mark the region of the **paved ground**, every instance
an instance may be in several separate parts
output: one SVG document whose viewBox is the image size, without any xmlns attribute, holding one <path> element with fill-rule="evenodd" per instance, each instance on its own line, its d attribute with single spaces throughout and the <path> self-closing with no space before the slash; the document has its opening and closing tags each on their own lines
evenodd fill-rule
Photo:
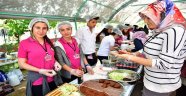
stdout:
<svg viewBox="0 0 186 96">
<path fill-rule="evenodd" d="M 7 95 L 8 96 L 25 96 L 26 84 L 26 80 L 22 80 L 24 81 L 21 81 L 21 84 L 17 86 L 14 87 L 15 91 Z"/>
</svg>

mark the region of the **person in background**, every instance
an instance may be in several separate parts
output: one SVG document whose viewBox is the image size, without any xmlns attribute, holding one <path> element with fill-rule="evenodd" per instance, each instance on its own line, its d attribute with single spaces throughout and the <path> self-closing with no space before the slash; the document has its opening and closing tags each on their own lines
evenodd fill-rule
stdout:
<svg viewBox="0 0 186 96">
<path fill-rule="evenodd" d="M 123 35 L 121 31 L 119 30 L 122 35 L 119 36 L 115 39 L 115 45 L 116 47 L 120 47 L 122 43 L 123 39 L 122 36 Z"/>
<path fill-rule="evenodd" d="M 130 32 L 130 27 L 126 25 L 120 24 L 116 26 L 118 27 L 116 28 L 119 28 L 123 35 L 122 36 L 122 40 L 131 40 L 131 35 L 132 37 L 131 33 L 133 32 Z"/>
<path fill-rule="evenodd" d="M 146 34 L 143 30 L 143 28 L 138 28 L 140 29 L 136 30 L 135 34 L 134 32 L 132 36 L 134 47 L 133 49 L 129 49 L 126 51 L 132 52 L 136 52 L 142 49 L 143 49 L 144 43 L 145 43 L 147 39 L 147 35 Z"/>
<path fill-rule="evenodd" d="M 101 43 L 102 39 L 106 36 L 110 35 L 111 31 L 112 33 L 113 26 L 111 25 L 106 25 L 102 31 L 96 36 L 96 43 L 99 44 Z"/>
<path fill-rule="evenodd" d="M 121 46 L 123 39 L 124 35 L 123 37 L 123 33 L 122 35 L 116 38 L 115 40 L 116 46 Z M 124 24 L 118 24 L 116 28 L 118 28 L 121 34 L 123 32 L 121 31 L 125 28 L 123 27 L 127 27 L 127 28 L 129 27 L 122 25 Z"/>
<path fill-rule="evenodd" d="M 186 60 L 184 60 L 184 63 L 181 70 L 181 74 L 182 86 L 180 88 L 176 90 L 176 96 L 185 96 L 186 92 Z"/>
<path fill-rule="evenodd" d="M 140 16 L 144 21 L 147 25 L 150 30 L 153 30 L 153 36 L 152 36 L 144 43 L 144 47 L 143 54 L 145 54 L 146 58 L 144 58 L 138 57 L 132 54 L 124 54 L 112 53 L 114 56 L 129 60 L 138 64 L 145 65 L 144 69 L 145 73 L 143 81 L 144 83 L 144 87 L 142 93 L 144 94 L 141 96 L 170 96 L 170 94 L 176 90 L 181 86 L 180 71 L 182 67 L 186 54 L 186 50 L 183 49 L 186 49 L 186 45 L 185 20 L 183 16 L 179 10 L 174 4 L 172 1 L 168 0 L 157 0 L 157 1 L 148 5 L 147 9 L 139 13 Z"/>
<path fill-rule="evenodd" d="M 88 62 L 91 66 L 93 66 L 97 63 L 96 48 L 96 38 L 97 34 L 95 29 L 97 22 L 97 21 L 99 18 L 100 17 L 90 16 L 86 19 L 87 25 L 87 26 L 80 28 L 76 33 L 76 37 L 78 41 L 81 45 L 82 50 Z"/>
<path fill-rule="evenodd" d="M 62 70 L 61 69 L 61 67 L 59 63 L 56 63 L 54 56 L 54 52 L 53 45 L 49 39 L 46 34 L 49 29 L 49 23 L 47 19 L 43 18 L 35 18 L 31 20 L 28 27 L 29 27 L 29 30 L 31 30 L 31 37 L 21 41 L 19 45 L 18 54 L 18 61 L 19 67 L 24 69 L 28 70 L 27 81 L 26 92 L 26 96 L 44 96 L 49 92 L 53 90 L 57 87 L 54 81 L 54 77 L 56 74 L 55 70 L 56 71 Z"/>
<path fill-rule="evenodd" d="M 77 78 L 80 80 L 82 76 L 84 73 L 83 68 L 87 69 L 88 73 L 93 74 L 95 74 L 94 73 L 91 67 L 88 63 L 86 59 L 82 53 L 80 51 L 80 47 L 75 38 L 71 36 L 72 34 L 72 24 L 71 26 L 70 22 L 64 21 L 62 22 L 61 22 L 57 25 L 57 29 L 58 29 L 62 36 L 59 40 L 55 42 L 55 49 L 57 61 L 62 65 L 61 76 L 62 74 L 62 79 L 64 83 L 68 83 Z"/>
<path fill-rule="evenodd" d="M 130 24 L 127 24 L 127 23 L 125 25 L 128 26 L 130 28 L 128 30 L 130 34 L 133 33 L 133 26 L 130 25 Z M 130 32 L 132 32 L 130 33 Z M 131 35 L 132 36 L 132 35 Z"/>
<path fill-rule="evenodd" d="M 120 29 L 114 28 L 112 34 L 111 32 L 109 36 L 105 36 L 102 41 L 99 48 L 98 53 L 97 51 L 98 58 L 100 61 L 102 65 L 102 60 L 105 59 L 109 60 L 108 59 L 108 57 L 111 50 L 114 50 L 115 40 L 118 36 L 122 35 L 121 31 L 118 30 Z"/>
<path fill-rule="evenodd" d="M 132 39 L 132 32 L 130 32 L 130 26 L 125 25 L 121 24 L 118 24 L 117 27 L 122 33 L 122 36 L 120 36 L 117 38 L 116 39 L 116 45 L 121 46 L 121 44 L 125 43 L 130 44 L 129 42 L 122 42 L 124 41 L 128 41 Z"/>
</svg>

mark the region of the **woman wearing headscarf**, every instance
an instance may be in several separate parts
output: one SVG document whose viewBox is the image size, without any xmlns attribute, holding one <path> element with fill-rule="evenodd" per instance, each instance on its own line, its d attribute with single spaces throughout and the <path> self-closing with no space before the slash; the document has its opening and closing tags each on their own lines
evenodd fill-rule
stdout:
<svg viewBox="0 0 186 96">
<path fill-rule="evenodd" d="M 144 44 L 147 39 L 146 33 L 143 31 L 143 28 L 138 28 L 140 29 L 137 29 L 135 33 L 134 32 L 132 36 L 134 47 L 133 49 L 129 49 L 126 51 L 132 52 L 136 52 L 142 49 L 143 49 Z"/>
<path fill-rule="evenodd" d="M 43 18 L 35 18 L 31 20 L 28 27 L 31 32 L 31 37 L 21 41 L 19 45 L 18 54 L 18 63 L 20 67 L 25 69 L 28 70 L 27 80 L 26 95 L 27 96 L 44 96 L 49 92 L 56 88 L 58 88 L 57 87 L 54 81 L 54 77 L 56 74 L 55 70 L 56 71 L 62 70 L 61 69 L 61 65 L 60 67 L 59 63 L 54 63 L 56 62 L 54 56 L 54 54 L 53 45 L 49 39 L 46 34 L 49 29 L 49 23 L 47 19 Z"/>
<path fill-rule="evenodd" d="M 115 56 L 130 60 L 137 63 L 145 66 L 144 69 L 145 73 L 143 83 L 144 81 L 143 96 L 170 96 L 170 94 L 181 86 L 180 71 L 184 61 L 186 54 L 186 41 L 185 24 L 185 20 L 179 10 L 173 3 L 172 1 L 168 0 L 157 0 L 157 1 L 148 5 L 147 9 L 139 13 L 139 14 L 143 20 L 147 23 L 148 28 L 154 32 L 152 37 L 149 38 L 144 44 L 144 49 L 143 53 L 145 54 L 146 58 L 137 57 L 137 56 L 130 54 L 121 54 L 113 53 Z"/>
<path fill-rule="evenodd" d="M 57 61 L 62 65 L 61 76 L 62 74 L 62 79 L 65 84 L 66 81 L 66 83 L 70 82 L 75 79 L 79 79 L 77 80 L 81 81 L 81 77 L 83 76 L 84 72 L 82 69 L 83 68 L 87 69 L 88 73 L 92 74 L 94 73 L 91 67 L 88 63 L 86 59 L 80 49 L 81 48 L 78 43 L 76 39 L 70 35 L 72 35 L 72 24 L 71 26 L 70 22 L 64 21 L 62 22 L 61 22 L 57 25 L 57 29 L 60 33 L 63 36 L 60 39 L 55 42 L 55 49 Z"/>
<path fill-rule="evenodd" d="M 106 36 L 110 35 L 111 31 L 112 33 L 113 26 L 111 25 L 106 25 L 102 31 L 96 36 L 96 43 L 99 44 L 101 43 L 102 39 Z"/>
</svg>

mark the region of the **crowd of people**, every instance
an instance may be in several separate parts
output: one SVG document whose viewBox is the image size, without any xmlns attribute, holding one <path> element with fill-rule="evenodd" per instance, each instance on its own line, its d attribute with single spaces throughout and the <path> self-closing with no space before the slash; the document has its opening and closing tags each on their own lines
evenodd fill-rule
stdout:
<svg viewBox="0 0 186 96">
<path fill-rule="evenodd" d="M 137 25 L 123 24 L 119 24 L 114 27 L 109 24 L 105 26 L 101 32 L 96 32 L 95 28 L 98 21 L 100 17 L 93 16 L 89 16 L 86 20 L 86 26 L 78 29 L 75 36 L 72 36 L 72 30 L 73 28 L 69 21 L 64 21 L 57 24 L 56 27 L 62 36 L 56 41 L 52 42 L 46 35 L 50 27 L 47 19 L 43 18 L 35 18 L 31 20 L 28 27 L 30 31 L 31 36 L 28 38 L 20 42 L 18 52 L 18 61 L 20 68 L 28 70 L 26 96 L 45 96 L 49 92 L 55 89 L 59 84 L 59 82 L 68 83 L 76 79 L 80 82 L 84 73 L 94 74 L 93 68 L 97 63 L 98 59 L 102 63 L 102 59 L 109 59 L 110 54 L 119 58 L 123 58 L 144 66 L 144 80 L 143 78 L 144 85 L 142 93 L 143 96 L 169 96 L 173 92 L 177 90 L 177 96 L 184 96 L 185 84 L 181 81 L 185 82 L 184 78 L 186 73 L 182 72 L 182 79 L 180 76 L 182 66 L 186 56 L 186 48 L 185 19 L 181 14 L 179 10 L 172 1 L 168 0 L 158 0 L 152 3 L 148 5 L 146 9 L 140 12 L 139 15 L 146 24 L 144 27 L 140 27 Z M 119 46 L 122 46 L 122 44 L 126 44 L 134 47 L 121 50 Z M 138 57 L 139 54 L 144 54 L 146 58 Z M 149 30 L 152 30 L 152 36 L 148 36 Z M 119 50 L 121 53 L 114 52 L 110 52 L 114 50 Z M 96 44 L 100 45 L 98 49 L 96 49 Z M 143 50 L 143 53 L 138 51 Z"/>
</svg>

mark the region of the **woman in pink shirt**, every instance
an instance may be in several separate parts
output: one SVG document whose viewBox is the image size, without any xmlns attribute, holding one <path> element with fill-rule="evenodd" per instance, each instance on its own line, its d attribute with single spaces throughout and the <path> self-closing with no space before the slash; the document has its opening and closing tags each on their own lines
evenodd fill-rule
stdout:
<svg viewBox="0 0 186 96">
<path fill-rule="evenodd" d="M 82 68 L 88 69 L 86 70 L 91 74 L 93 74 L 93 70 L 92 69 L 87 62 L 88 61 L 84 58 L 83 54 L 80 54 L 80 48 L 76 40 L 76 39 L 71 36 L 72 34 L 72 25 L 68 22 L 64 21 L 64 22 L 59 23 L 57 27 L 62 36 L 59 40 L 55 42 L 55 50 L 57 55 L 56 56 L 56 57 L 58 61 L 62 66 L 62 71 L 61 69 L 62 74 L 62 78 L 63 82 L 69 82 L 77 78 L 80 79 L 84 73 L 82 70 Z"/>
<path fill-rule="evenodd" d="M 52 43 L 51 43 L 46 34 L 49 29 L 49 24 L 47 19 L 43 18 L 33 18 L 28 26 L 31 32 L 31 37 L 21 41 L 19 45 L 18 54 L 18 61 L 20 68 L 24 68 L 24 69 L 28 70 L 27 81 L 27 85 L 26 96 L 44 96 L 50 91 L 56 88 L 58 88 L 57 87 L 54 81 L 54 75 L 56 75 L 55 70 L 57 71 L 61 69 L 61 65 L 58 64 L 60 63 L 55 63 L 54 52 Z"/>
</svg>

